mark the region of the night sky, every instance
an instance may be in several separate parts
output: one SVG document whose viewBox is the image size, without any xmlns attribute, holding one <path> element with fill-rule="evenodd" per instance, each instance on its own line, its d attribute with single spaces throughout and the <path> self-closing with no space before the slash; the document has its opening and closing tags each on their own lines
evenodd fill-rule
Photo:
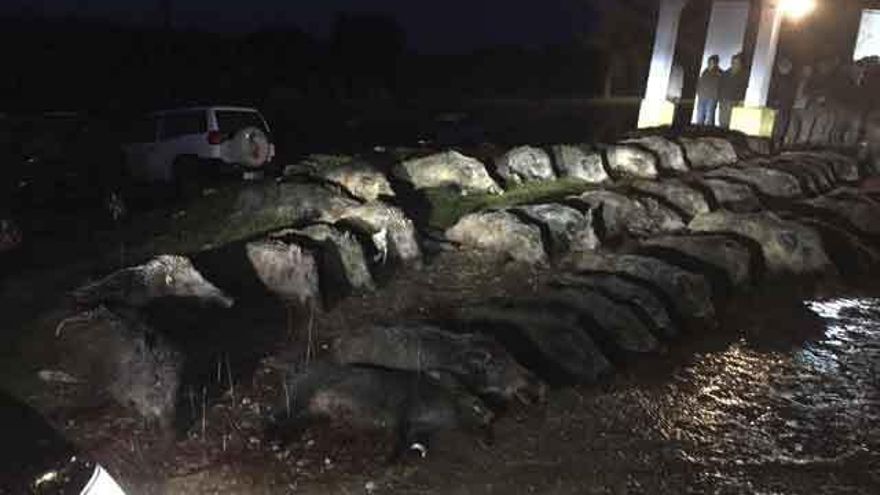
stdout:
<svg viewBox="0 0 880 495">
<path fill-rule="evenodd" d="M 542 45 L 570 40 L 573 34 L 584 30 L 590 23 L 589 0 L 535 0 L 520 2 L 508 0 L 446 0 L 429 2 L 422 0 L 173 0 L 175 26 L 227 31 L 245 31 L 279 25 L 295 25 L 320 37 L 328 33 L 337 12 L 378 12 L 392 14 L 406 30 L 410 46 L 420 51 L 459 51 L 501 44 Z M 0 13 L 7 14 L 25 13 L 29 16 L 52 17 L 77 16 L 130 24 L 155 25 L 159 23 L 159 0 L 3 0 L 0 4 Z"/>
</svg>

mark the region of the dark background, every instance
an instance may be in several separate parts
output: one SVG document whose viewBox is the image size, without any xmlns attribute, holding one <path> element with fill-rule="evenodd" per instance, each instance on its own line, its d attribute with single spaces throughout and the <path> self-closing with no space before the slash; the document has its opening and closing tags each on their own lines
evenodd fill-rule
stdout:
<svg viewBox="0 0 880 495">
<path fill-rule="evenodd" d="M 334 149 L 399 141 L 399 145 L 437 134 L 438 121 L 454 123 L 459 133 L 488 134 L 492 141 L 535 141 L 598 138 L 632 128 L 647 74 L 658 0 L 561 0 L 514 2 L 500 0 L 425 2 L 401 0 L 248 1 L 214 0 L 7 0 L 0 5 L 0 58 L 4 65 L 0 81 L 0 113 L 70 111 L 116 121 L 143 110 L 198 104 L 242 104 L 261 108 L 277 133 L 282 149 Z M 786 26 L 780 53 L 802 63 L 834 55 L 846 58 L 856 32 L 858 9 L 871 3 L 857 0 L 821 0 L 819 11 L 804 23 Z M 710 0 L 692 0 L 683 15 L 676 59 L 686 70 L 686 95 L 693 88 L 704 43 Z M 605 97 L 606 103 L 596 109 L 594 97 Z"/>
<path fill-rule="evenodd" d="M 563 0 L 545 2 L 461 1 L 427 3 L 395 0 L 307 2 L 255 1 L 250 2 L 141 0 L 124 2 L 59 0 L 39 2 L 13 0 L 0 7 L 3 61 L 7 70 L 0 87 L 3 109 L 65 110 L 138 105 L 148 107 L 202 100 L 266 102 L 270 98 L 382 99 L 492 96 L 595 95 L 602 85 L 610 32 L 622 27 L 615 17 L 635 14 L 629 23 L 644 23 L 644 29 L 620 29 L 616 41 L 622 54 L 638 44 L 641 61 L 632 65 L 646 66 L 654 1 L 634 0 L 622 3 L 643 4 L 646 8 L 619 8 L 618 2 Z"/>
</svg>

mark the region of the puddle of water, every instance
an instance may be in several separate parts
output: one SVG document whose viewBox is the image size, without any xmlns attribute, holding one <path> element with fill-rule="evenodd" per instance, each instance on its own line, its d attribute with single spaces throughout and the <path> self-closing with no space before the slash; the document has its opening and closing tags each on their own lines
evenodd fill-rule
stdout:
<svg viewBox="0 0 880 495">
<path fill-rule="evenodd" d="M 659 428 L 666 439 L 685 440 L 684 455 L 688 461 L 704 468 L 704 481 L 713 487 L 757 492 L 756 478 L 773 487 L 775 477 L 787 478 L 787 471 L 836 472 L 860 471 L 865 464 L 876 465 L 880 446 L 880 299 L 841 299 L 807 301 L 804 306 L 820 318 L 824 325 L 824 334 L 787 350 L 765 350 L 744 338 L 719 352 L 705 355 L 679 373 L 667 389 L 665 410 L 675 417 Z M 861 472 L 865 478 L 854 485 L 880 487 L 880 472 Z M 784 332 L 790 329 L 783 327 L 761 331 Z M 821 487 L 821 491 L 835 491 L 832 485 Z M 781 480 L 782 486 L 792 486 Z"/>
</svg>

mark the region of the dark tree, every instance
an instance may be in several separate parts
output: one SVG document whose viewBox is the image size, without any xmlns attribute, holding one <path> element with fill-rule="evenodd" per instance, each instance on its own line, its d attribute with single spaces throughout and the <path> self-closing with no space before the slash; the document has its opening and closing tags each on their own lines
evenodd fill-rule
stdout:
<svg viewBox="0 0 880 495">
<path fill-rule="evenodd" d="M 364 96 L 380 91 L 392 90 L 396 85 L 398 68 L 406 48 L 406 33 L 394 18 L 382 14 L 364 13 L 345 13 L 337 15 L 331 41 L 331 50 L 337 62 L 338 75 L 344 79 L 348 96 Z"/>
<path fill-rule="evenodd" d="M 618 87 L 627 92 L 639 92 L 650 55 L 658 7 L 658 0 L 616 0 L 614 1 L 592 2 L 597 18 L 593 28 L 579 36 L 582 43 L 595 49 L 603 55 L 604 62 L 603 95 L 607 98 L 613 96 Z"/>
</svg>

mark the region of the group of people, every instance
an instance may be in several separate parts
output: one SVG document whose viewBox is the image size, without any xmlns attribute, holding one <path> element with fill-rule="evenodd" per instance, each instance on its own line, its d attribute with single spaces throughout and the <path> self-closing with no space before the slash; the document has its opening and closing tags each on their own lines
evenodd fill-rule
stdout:
<svg viewBox="0 0 880 495">
<path fill-rule="evenodd" d="M 723 128 L 729 128 L 733 108 L 741 104 L 744 99 L 748 83 L 748 76 L 743 63 L 741 54 L 737 54 L 731 58 L 729 70 L 722 70 L 720 66 L 720 57 L 716 55 L 709 56 L 708 66 L 700 76 L 697 87 L 697 125 L 715 126 L 717 116 L 717 124 Z"/>
<path fill-rule="evenodd" d="M 784 57 L 778 60 L 771 82 L 767 105 L 776 111 L 772 140 L 777 145 L 793 145 L 811 143 L 851 144 L 861 139 L 868 109 L 880 109 L 880 97 L 876 91 L 880 84 L 880 60 L 873 58 L 845 64 L 838 56 L 820 60 L 815 67 L 803 64 L 798 71 L 790 60 Z M 696 124 L 729 128 L 733 108 L 742 104 L 748 86 L 749 72 L 740 53 L 732 57 L 729 70 L 721 70 L 719 57 L 715 54 L 708 59 L 708 66 L 700 75 L 697 86 L 697 101 Z"/>
<path fill-rule="evenodd" d="M 792 71 L 790 63 L 779 67 L 771 88 L 770 105 L 778 109 L 786 128 L 780 130 L 780 138 L 787 144 L 824 143 L 843 145 L 851 145 L 863 139 L 868 131 L 869 114 L 875 114 L 880 106 L 877 89 L 880 85 L 880 66 L 876 57 L 849 63 L 843 62 L 836 56 L 818 62 L 815 71 L 811 65 L 804 65 L 799 74 Z"/>
</svg>

